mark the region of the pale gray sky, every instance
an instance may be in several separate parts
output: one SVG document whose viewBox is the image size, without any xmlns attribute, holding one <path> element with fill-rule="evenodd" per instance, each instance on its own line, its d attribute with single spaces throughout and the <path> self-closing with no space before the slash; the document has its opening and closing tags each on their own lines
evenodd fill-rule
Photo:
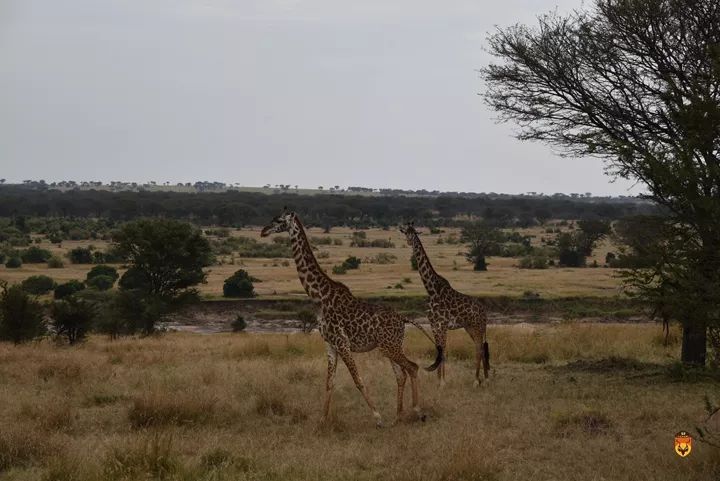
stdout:
<svg viewBox="0 0 720 481">
<path fill-rule="evenodd" d="M 513 125 L 497 125 L 478 95 L 483 86 L 475 70 L 490 60 L 484 49 L 486 33 L 498 25 L 533 22 L 537 14 L 580 7 L 581 0 L 424 1 L 407 0 L 1 0 L 0 13 L 0 176 L 8 179 L 170 181 L 214 180 L 249 185 L 285 183 L 306 186 L 350 185 L 516 193 L 528 191 L 633 194 L 640 191 L 621 181 L 611 184 L 597 159 L 561 159 L 543 145 L 518 142 L 512 135 Z"/>
</svg>

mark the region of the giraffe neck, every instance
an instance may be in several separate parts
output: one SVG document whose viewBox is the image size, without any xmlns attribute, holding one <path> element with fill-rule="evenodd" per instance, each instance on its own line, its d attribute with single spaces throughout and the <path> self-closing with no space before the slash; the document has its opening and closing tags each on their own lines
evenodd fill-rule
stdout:
<svg viewBox="0 0 720 481">
<path fill-rule="evenodd" d="M 320 300 L 329 294 L 333 286 L 333 282 L 324 272 L 321 268 L 315 257 L 300 220 L 296 217 L 289 232 L 291 238 L 293 254 L 299 278 L 307 294 L 312 298 L 316 300 Z"/>
<path fill-rule="evenodd" d="M 416 233 L 413 237 L 412 248 L 413 246 L 413 254 L 417 262 L 418 270 L 426 290 L 430 296 L 438 295 L 443 288 L 448 285 L 448 281 L 438 274 L 433 267 L 418 235 Z"/>
</svg>

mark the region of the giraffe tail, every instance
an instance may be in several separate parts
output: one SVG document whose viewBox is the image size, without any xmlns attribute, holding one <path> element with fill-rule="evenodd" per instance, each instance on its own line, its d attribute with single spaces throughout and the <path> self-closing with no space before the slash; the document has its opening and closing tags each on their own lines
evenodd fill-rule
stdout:
<svg viewBox="0 0 720 481">
<path fill-rule="evenodd" d="M 433 364 L 424 369 L 428 371 L 433 371 L 437 369 L 444 359 L 442 346 L 436 343 L 434 339 L 430 335 L 422 326 L 420 323 L 414 320 L 409 319 L 406 321 L 412 324 L 416 327 L 435 345 L 437 353 L 436 358 Z"/>
</svg>

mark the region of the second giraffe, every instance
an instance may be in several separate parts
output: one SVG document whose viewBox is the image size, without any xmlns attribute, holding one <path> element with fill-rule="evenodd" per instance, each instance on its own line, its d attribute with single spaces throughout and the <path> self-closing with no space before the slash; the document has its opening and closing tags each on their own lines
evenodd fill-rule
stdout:
<svg viewBox="0 0 720 481">
<path fill-rule="evenodd" d="M 481 382 L 480 375 L 480 367 L 482 363 L 484 378 L 488 379 L 489 365 L 489 348 L 486 336 L 487 322 L 487 315 L 486 310 L 480 300 L 461 293 L 452 288 L 449 282 L 435 271 L 412 222 L 400 228 L 413 252 L 423 284 L 429 296 L 428 305 L 428 315 L 436 343 L 444 355 L 426 370 L 437 370 L 441 386 L 445 384 L 445 359 L 447 336 L 447 331 L 455 329 L 464 328 L 475 343 L 476 351 L 476 360 L 475 385 L 479 386 Z"/>
</svg>

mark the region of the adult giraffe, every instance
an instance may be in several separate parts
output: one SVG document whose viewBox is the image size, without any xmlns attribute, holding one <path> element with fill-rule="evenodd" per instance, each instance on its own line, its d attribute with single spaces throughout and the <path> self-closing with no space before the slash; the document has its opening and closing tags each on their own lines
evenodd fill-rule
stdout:
<svg viewBox="0 0 720 481">
<path fill-rule="evenodd" d="M 409 223 L 400 229 L 412 249 L 423 284 L 429 296 L 428 305 L 430 322 L 438 350 L 444 354 L 446 350 L 447 331 L 455 329 L 464 328 L 476 345 L 476 361 L 475 386 L 479 386 L 481 382 L 480 375 L 480 365 L 483 365 L 484 378 L 488 379 L 489 363 L 489 347 L 486 339 L 487 317 L 486 309 L 478 299 L 461 293 L 452 288 L 449 282 L 435 271 L 422 244 L 413 223 Z M 443 355 L 428 370 L 438 370 L 438 376 L 441 386 L 445 383 L 445 359 Z"/>
<path fill-rule="evenodd" d="M 313 253 L 302 224 L 296 213 L 285 210 L 280 216 L 274 218 L 261 232 L 262 238 L 274 233 L 289 232 L 291 240 L 293 253 L 299 278 L 307 294 L 321 305 L 321 316 L 318 326 L 320 332 L 326 343 L 328 361 L 323 421 L 328 419 L 338 355 L 346 365 L 356 386 L 361 393 L 372 412 L 378 427 L 382 427 L 382 419 L 370 397 L 357 369 L 352 352 L 367 352 L 377 348 L 390 360 L 397 382 L 397 416 L 399 420 L 403 410 L 403 397 L 405 383 L 409 375 L 411 381 L 413 409 L 421 419 L 418 396 L 417 379 L 418 366 L 406 357 L 403 351 L 405 323 L 410 322 L 420 329 L 432 341 L 430 335 L 417 323 L 407 319 L 392 310 L 357 299 L 344 284 L 330 279 L 320 267 Z M 437 345 L 437 363 L 442 357 L 442 352 Z"/>
</svg>

